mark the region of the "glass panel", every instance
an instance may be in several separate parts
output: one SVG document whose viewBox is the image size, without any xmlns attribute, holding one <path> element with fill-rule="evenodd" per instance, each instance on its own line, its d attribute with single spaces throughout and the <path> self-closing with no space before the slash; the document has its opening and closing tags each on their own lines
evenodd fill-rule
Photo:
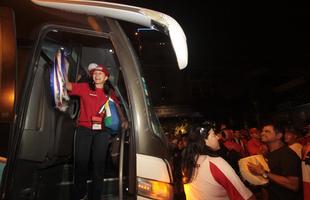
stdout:
<svg viewBox="0 0 310 200">
<path fill-rule="evenodd" d="M 150 121 L 154 134 L 155 134 L 165 141 L 165 139 L 163 131 L 160 123 L 156 115 L 153 107 L 151 102 L 151 98 L 148 90 L 147 85 L 145 81 L 144 77 L 142 77 L 143 87 L 144 87 L 144 91 L 146 98 L 148 109 L 149 111 Z"/>
</svg>

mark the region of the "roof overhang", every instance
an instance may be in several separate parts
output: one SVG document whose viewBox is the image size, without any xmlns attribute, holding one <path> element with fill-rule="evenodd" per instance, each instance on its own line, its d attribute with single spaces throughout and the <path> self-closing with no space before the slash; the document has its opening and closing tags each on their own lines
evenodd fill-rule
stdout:
<svg viewBox="0 0 310 200">
<path fill-rule="evenodd" d="M 99 1 L 73 0 L 32 0 L 36 5 L 62 10 L 69 12 L 84 14 L 94 16 L 101 16 L 129 22 L 137 24 L 161 31 L 169 35 L 176 56 L 179 69 L 183 69 L 187 66 L 188 62 L 188 53 L 186 37 L 183 30 L 176 20 L 169 16 L 160 12 L 148 9 L 137 7 L 121 4 Z"/>
</svg>

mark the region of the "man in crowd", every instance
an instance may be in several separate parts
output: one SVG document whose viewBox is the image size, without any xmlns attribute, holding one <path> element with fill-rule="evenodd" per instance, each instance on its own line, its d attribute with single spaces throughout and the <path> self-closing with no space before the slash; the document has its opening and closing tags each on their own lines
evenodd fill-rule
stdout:
<svg viewBox="0 0 310 200">
<path fill-rule="evenodd" d="M 247 140 L 244 138 L 242 138 L 241 131 L 237 129 L 235 129 L 234 132 L 234 142 L 240 145 L 242 149 L 241 150 L 241 156 L 244 157 L 247 155 L 247 152 L 246 148 Z"/>
<path fill-rule="evenodd" d="M 268 195 L 269 193 L 269 199 L 276 200 L 280 199 L 283 200 L 296 200 L 302 198 L 301 187 L 301 162 L 299 158 L 294 151 L 282 142 L 284 131 L 280 127 L 273 123 L 269 123 L 263 126 L 261 138 L 262 142 L 266 143 L 269 149 L 269 152 L 267 157 L 270 170 L 269 172 L 265 171 L 262 165 L 249 163 L 248 165 L 250 172 L 256 175 L 262 176 L 267 179 L 269 179 L 269 185 L 267 185 Z"/>
<path fill-rule="evenodd" d="M 299 156 L 300 160 L 302 156 L 302 150 L 303 146 L 298 142 L 299 137 L 300 139 L 300 135 L 299 133 L 296 129 L 292 127 L 289 127 L 285 129 L 285 136 L 284 134 L 285 143 Z"/>
<path fill-rule="evenodd" d="M 248 141 L 246 147 L 247 147 L 247 151 L 250 156 L 255 155 L 261 154 L 264 155 L 266 154 L 268 150 L 266 146 L 261 141 L 261 135 L 257 128 L 253 127 L 249 129 L 249 131 L 251 139 Z"/>
<path fill-rule="evenodd" d="M 233 130 L 229 128 L 224 128 L 226 129 L 222 130 L 223 134 L 223 139 L 224 145 L 227 150 L 225 158 L 226 160 L 232 167 L 236 172 L 236 173 L 240 173 L 239 172 L 238 160 L 242 157 L 242 149 L 241 145 L 235 142 L 234 139 L 234 134 Z"/>
<path fill-rule="evenodd" d="M 303 138 L 298 141 L 303 145 L 308 145 L 306 144 L 310 143 L 310 121 L 309 119 L 305 121 L 304 132 L 305 130 L 304 136 Z"/>
</svg>

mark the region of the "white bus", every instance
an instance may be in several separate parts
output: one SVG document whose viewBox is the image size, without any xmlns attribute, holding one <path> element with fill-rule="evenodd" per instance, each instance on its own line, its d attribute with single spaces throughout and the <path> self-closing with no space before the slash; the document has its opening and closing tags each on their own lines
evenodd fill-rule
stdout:
<svg viewBox="0 0 310 200">
<path fill-rule="evenodd" d="M 162 32 L 170 37 L 179 68 L 184 69 L 188 60 L 186 38 L 182 29 L 174 19 L 162 13 L 147 9 L 101 1 L 67 0 L 0 0 L 0 122 L 1 136 L 9 136 L 8 149 L 7 155 L 2 155 L 1 164 L 5 166 L 2 174 L 0 198 L 8 200 L 23 199 L 40 199 L 44 200 L 71 199 L 73 180 L 72 147 L 79 107 L 78 99 L 70 98 L 68 110 L 61 111 L 53 106 L 49 80 L 55 54 L 60 49 L 64 49 L 69 66 L 68 73 L 70 82 L 76 82 L 85 76 L 86 66 L 91 62 L 101 63 L 107 66 L 111 74 L 111 80 L 120 99 L 129 121 L 129 129 L 121 131 L 118 136 L 117 161 L 107 163 L 109 171 L 104 180 L 104 190 L 101 199 L 173 199 L 173 179 L 171 171 L 171 163 L 166 141 L 157 118 L 154 113 L 146 83 L 144 79 L 138 57 L 118 20 L 121 20 L 151 28 Z"/>
</svg>

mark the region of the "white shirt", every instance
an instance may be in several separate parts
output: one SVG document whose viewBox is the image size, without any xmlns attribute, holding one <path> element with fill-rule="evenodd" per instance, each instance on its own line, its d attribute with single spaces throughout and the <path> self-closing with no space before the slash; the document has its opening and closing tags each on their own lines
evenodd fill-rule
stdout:
<svg viewBox="0 0 310 200">
<path fill-rule="evenodd" d="M 300 160 L 302 156 L 301 153 L 302 155 L 302 150 L 303 146 L 299 143 L 295 142 L 297 143 L 291 144 L 293 145 L 289 145 L 289 149 L 290 148 L 299 156 Z"/>
<path fill-rule="evenodd" d="M 219 157 L 212 157 L 204 155 L 200 155 L 197 162 L 198 166 L 195 177 L 192 182 L 184 185 L 184 188 L 187 200 L 226 200 L 230 199 L 234 200 L 245 199 L 249 199 L 253 195 L 251 191 L 246 187 L 232 168 L 223 158 Z"/>
</svg>

